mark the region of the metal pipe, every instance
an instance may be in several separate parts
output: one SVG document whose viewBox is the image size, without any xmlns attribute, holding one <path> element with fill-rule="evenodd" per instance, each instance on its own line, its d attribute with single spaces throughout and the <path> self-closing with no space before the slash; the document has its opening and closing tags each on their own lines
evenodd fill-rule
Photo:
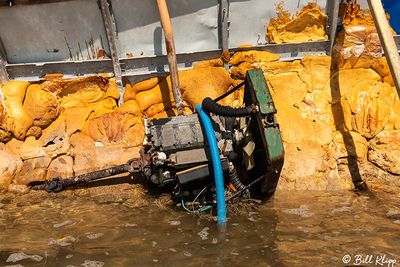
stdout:
<svg viewBox="0 0 400 267">
<path fill-rule="evenodd" d="M 385 13 L 381 0 L 368 0 L 369 7 L 374 19 L 375 25 L 377 29 L 378 34 L 390 69 L 397 92 L 400 98 L 400 62 L 398 50 L 391 31 L 390 26 Z"/>
<path fill-rule="evenodd" d="M 158 8 L 160 15 L 162 26 L 164 31 L 166 47 L 168 57 L 170 77 L 171 77 L 171 83 L 173 95 L 175 100 L 175 104 L 179 115 L 184 115 L 184 106 L 180 89 L 177 63 L 173 32 L 170 17 L 168 10 L 167 3 L 166 5 L 166 0 L 156 0 Z"/>
</svg>

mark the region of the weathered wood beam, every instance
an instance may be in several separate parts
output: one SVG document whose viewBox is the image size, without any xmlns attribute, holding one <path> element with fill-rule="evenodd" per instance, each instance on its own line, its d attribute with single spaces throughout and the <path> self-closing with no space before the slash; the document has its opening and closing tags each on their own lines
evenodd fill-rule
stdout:
<svg viewBox="0 0 400 267">
<path fill-rule="evenodd" d="M 388 21 L 381 0 L 368 0 L 369 7 L 374 19 L 375 25 L 377 29 L 378 34 L 390 69 L 397 92 L 400 98 L 400 62 L 398 50 L 397 46 L 395 41 Z"/>
</svg>

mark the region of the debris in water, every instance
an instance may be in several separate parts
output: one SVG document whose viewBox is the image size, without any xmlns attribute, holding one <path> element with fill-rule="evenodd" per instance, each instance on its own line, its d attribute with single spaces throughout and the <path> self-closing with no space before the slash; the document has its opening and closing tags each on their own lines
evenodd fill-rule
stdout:
<svg viewBox="0 0 400 267">
<path fill-rule="evenodd" d="M 139 226 L 135 223 L 127 223 L 126 222 L 125 227 L 136 227 Z"/>
<path fill-rule="evenodd" d="M 184 251 L 184 256 L 189 257 L 193 256 L 192 255 L 192 253 L 186 251 L 185 253 Z"/>
<path fill-rule="evenodd" d="M 72 236 L 66 236 L 58 239 L 50 238 L 48 241 L 48 245 L 55 245 L 64 246 L 68 246 L 75 242 L 76 240 L 77 239 Z"/>
<path fill-rule="evenodd" d="M 70 220 L 67 220 L 61 223 L 58 223 L 53 225 L 54 228 L 57 228 L 67 225 L 74 223 Z"/>
<path fill-rule="evenodd" d="M 89 233 L 85 233 L 86 237 L 89 239 L 96 239 L 103 236 L 105 234 L 101 233 L 95 233 L 87 232 Z"/>
<path fill-rule="evenodd" d="M 170 221 L 169 224 L 172 226 L 176 226 L 181 224 L 181 222 L 177 220 L 172 220 L 174 221 Z"/>
<path fill-rule="evenodd" d="M 305 205 L 301 205 L 299 208 L 295 209 L 288 209 L 284 210 L 285 213 L 293 215 L 297 215 L 301 217 L 306 218 L 310 217 L 314 214 L 308 211 L 308 207 Z"/>
<path fill-rule="evenodd" d="M 169 251 L 173 252 L 177 252 L 178 251 L 174 248 L 169 248 Z"/>
<path fill-rule="evenodd" d="M 400 226 L 400 220 L 396 220 L 392 223 L 399 224 Z"/>
<path fill-rule="evenodd" d="M 204 240 L 208 239 L 209 232 L 208 234 L 209 227 L 205 227 L 197 234 L 202 238 L 200 239 Z"/>
<path fill-rule="evenodd" d="M 331 215 L 335 215 L 333 214 L 338 213 L 351 212 L 352 211 L 352 207 L 344 206 L 345 207 L 336 208 L 331 211 Z"/>
<path fill-rule="evenodd" d="M 6 261 L 7 262 L 16 262 L 27 259 L 30 259 L 34 261 L 38 262 L 42 261 L 43 257 L 39 255 L 28 255 L 22 252 L 17 252 L 19 253 L 14 253 L 9 256 Z"/>
<path fill-rule="evenodd" d="M 398 218 L 396 217 L 400 218 L 400 210 L 389 210 L 386 214 L 387 217 L 392 218 Z"/>
<path fill-rule="evenodd" d="M 88 267 L 100 267 L 104 266 L 104 262 L 99 261 L 85 260 L 86 261 L 82 264 L 81 265 L 81 266 Z"/>
</svg>

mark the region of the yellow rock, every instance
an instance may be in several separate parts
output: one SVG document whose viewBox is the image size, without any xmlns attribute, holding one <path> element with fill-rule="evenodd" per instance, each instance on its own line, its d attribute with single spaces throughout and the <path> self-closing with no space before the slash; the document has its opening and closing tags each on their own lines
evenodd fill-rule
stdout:
<svg viewBox="0 0 400 267">
<path fill-rule="evenodd" d="M 59 100 L 60 107 L 64 108 L 79 107 L 100 101 L 110 97 L 117 99 L 119 98 L 119 93 L 113 78 L 107 79 L 100 76 L 92 76 L 88 77 L 73 79 L 57 79 L 43 82 L 41 85 L 42 88 L 48 91 L 56 94 Z"/>
<path fill-rule="evenodd" d="M 205 67 L 203 68 L 191 69 L 179 72 L 180 87 L 183 98 L 192 110 L 198 104 L 200 104 L 204 98 L 208 96 L 214 98 L 219 96 L 227 91 L 232 84 L 232 80 L 228 72 L 224 68 L 218 67 Z M 151 105 L 162 104 L 167 107 L 172 106 L 174 101 L 171 89 L 170 77 L 167 77 L 150 90 L 138 92 L 135 97 L 136 100 L 142 112 L 145 112 Z"/>
<path fill-rule="evenodd" d="M 57 177 L 62 178 L 74 177 L 73 166 L 73 158 L 70 156 L 66 155 L 62 155 L 52 160 L 47 170 L 46 176 L 46 180 L 52 179 Z"/>
<path fill-rule="evenodd" d="M 277 118 L 282 134 L 283 141 L 286 143 L 296 144 L 300 144 L 307 141 L 311 141 L 317 144 L 321 145 L 325 145 L 330 143 L 332 139 L 332 128 L 328 125 L 318 120 L 314 120 L 307 118 L 301 114 L 300 110 L 292 106 L 288 106 L 285 108 L 278 108 Z"/>
<path fill-rule="evenodd" d="M 130 139 L 130 143 L 126 146 L 136 146 L 143 143 L 144 135 L 144 128 L 141 117 L 136 116 L 128 113 L 116 112 L 111 112 L 113 113 L 108 113 L 88 121 L 82 131 L 82 133 L 86 134 L 91 137 L 95 141 L 100 142 L 104 144 L 111 143 L 127 143 L 127 138 L 129 135 L 133 135 Z M 132 131 L 128 133 L 128 132 L 131 128 Z M 132 127 L 135 127 L 133 131 Z"/>
<path fill-rule="evenodd" d="M 299 60 L 294 60 L 296 61 L 286 62 L 284 61 L 266 62 L 255 63 L 252 65 L 263 70 L 264 74 L 270 75 L 273 74 L 287 74 L 293 72 L 298 73 L 303 70 L 303 67 Z"/>
<path fill-rule="evenodd" d="M 387 130 L 400 130 L 400 101 L 397 101 L 395 105 L 394 111 L 392 113 L 389 118 L 389 121 L 385 128 Z"/>
<path fill-rule="evenodd" d="M 236 65 L 238 65 L 243 62 L 253 63 L 258 62 L 268 62 L 275 61 L 279 60 L 279 56 L 273 53 L 266 51 L 248 50 L 250 51 L 246 51 L 236 52 L 230 59 L 229 64 Z"/>
<path fill-rule="evenodd" d="M 297 73 L 293 72 L 288 72 L 275 75 L 266 74 L 265 77 L 274 100 L 276 106 L 278 110 L 283 109 L 289 107 L 293 107 L 293 105 L 298 105 L 302 100 L 308 89 L 307 84 L 303 82 L 300 78 Z"/>
<path fill-rule="evenodd" d="M 366 160 L 367 156 L 368 147 L 368 143 L 366 139 L 358 133 L 353 131 L 335 131 L 333 134 L 333 140 L 330 146 L 331 150 L 332 148 L 333 156 L 337 159 L 342 158 L 353 157 L 357 157 L 360 161 Z"/>
<path fill-rule="evenodd" d="M 26 137 L 32 136 L 33 137 L 38 138 L 36 139 L 40 138 L 40 137 L 42 133 L 42 128 L 41 128 L 38 126 L 33 126 L 29 128 L 26 134 Z"/>
<path fill-rule="evenodd" d="M 167 81 L 164 79 L 158 84 L 153 88 L 149 90 L 138 92 L 135 97 L 136 100 L 141 109 L 142 113 L 143 112 L 152 105 L 157 104 L 163 103 L 167 105 L 171 105 L 172 101 L 174 101 L 172 93 L 169 88 Z M 179 82 L 182 83 L 182 81 Z"/>
<path fill-rule="evenodd" d="M 44 181 L 46 178 L 47 170 L 50 164 L 52 158 L 45 156 L 41 157 L 24 160 L 21 167 L 19 172 L 15 174 L 14 183 L 20 185 L 27 185 L 32 182 L 37 181 Z"/>
<path fill-rule="evenodd" d="M 237 79 L 244 80 L 246 76 L 248 70 L 251 70 L 257 68 L 251 63 L 247 62 L 243 62 L 238 65 L 239 66 L 234 66 L 230 69 L 231 75 L 234 79 Z"/>
<path fill-rule="evenodd" d="M 329 99 L 332 104 L 338 103 L 342 97 L 346 96 L 350 92 L 354 92 L 355 88 L 358 88 L 357 91 L 367 88 L 367 89 L 373 84 L 381 80 L 381 78 L 378 73 L 371 69 L 348 69 L 344 70 L 341 70 L 332 74 L 329 82 L 325 86 L 324 91 L 329 95 Z"/>
<path fill-rule="evenodd" d="M 29 85 L 29 82 L 17 81 L 10 81 L 2 87 L 2 91 L 4 99 L 6 113 L 8 118 L 7 121 L 7 125 L 8 129 L 12 132 L 15 137 L 20 140 L 24 139 L 27 131 L 33 124 L 33 119 L 26 111 L 23 107 L 23 101 L 25 97 L 26 90 Z"/>
<path fill-rule="evenodd" d="M 31 84 L 28 88 L 26 94 L 23 106 L 29 115 L 33 118 L 33 122 L 35 126 L 46 128 L 58 115 L 58 104 L 56 95 L 48 91 L 42 90 L 40 85 L 36 84 Z"/>
<path fill-rule="evenodd" d="M 391 73 L 388 65 L 386 57 L 383 56 L 379 58 L 372 60 L 371 68 L 373 69 L 383 78 Z"/>
<path fill-rule="evenodd" d="M 15 174 L 19 172 L 21 167 L 22 167 L 22 162 L 17 156 L 12 154 L 1 148 L 0 151 L 0 193 L 3 192 L 7 191 L 7 190 L 9 186 L 12 182 L 15 176 Z"/>
<path fill-rule="evenodd" d="M 331 57 L 327 56 L 306 56 L 300 60 L 303 67 L 299 74 L 300 78 L 307 84 L 309 88 L 309 92 L 316 90 L 324 90 L 325 85 L 329 82 L 331 73 L 330 68 L 331 70 Z"/>
<path fill-rule="evenodd" d="M 126 86 L 124 94 L 124 101 L 133 100 L 138 92 L 149 90 L 153 88 L 165 78 L 159 77 L 152 77 L 154 78 L 147 79 L 143 81 L 139 82 L 134 85 L 127 83 Z"/>
<path fill-rule="evenodd" d="M 218 59 L 213 59 L 199 62 L 194 65 L 194 68 L 214 67 L 223 67 L 224 65 L 224 63 L 222 59 L 220 58 L 216 58 Z"/>
<path fill-rule="evenodd" d="M 368 87 L 354 87 L 352 91 L 347 93 L 342 99 L 341 103 L 343 108 L 346 127 L 347 129 L 356 131 L 366 138 L 372 138 L 384 129 L 389 120 L 389 116 L 393 113 L 397 97 L 396 90 L 387 83 L 376 82 Z"/>
<path fill-rule="evenodd" d="M 72 147 L 71 155 L 74 157 L 74 161 L 73 170 L 75 175 L 79 175 L 85 173 L 118 165 L 127 163 L 130 159 L 139 157 L 140 147 L 130 147 L 124 148 L 122 144 L 112 144 L 101 146 L 96 146 L 92 139 L 87 135 L 80 133 L 75 133 L 70 139 Z"/>
<path fill-rule="evenodd" d="M 328 39 L 326 31 L 325 32 L 326 27 L 327 17 L 315 3 L 310 3 L 304 7 L 292 19 L 291 14 L 283 10 L 283 4 L 279 4 L 277 7 L 278 18 L 272 18 L 267 28 L 266 36 L 268 37 L 270 43 L 292 43 L 312 41 L 319 41 Z"/>
<path fill-rule="evenodd" d="M 141 116 L 142 114 L 139 106 L 136 100 L 130 100 L 125 102 L 122 105 L 115 110 L 118 112 L 129 113 L 134 115 Z"/>
<path fill-rule="evenodd" d="M 0 142 L 6 142 L 10 140 L 12 136 L 11 130 L 9 128 L 7 124 L 7 118 L 5 109 L 3 105 L 2 101 L 0 101 Z M 0 89 L 1 91 L 1 87 L 0 85 Z"/>
<path fill-rule="evenodd" d="M 397 131 L 384 131 L 378 134 L 369 144 L 368 158 L 371 162 L 388 172 L 396 175 L 400 175 L 400 131 L 396 130 Z"/>
</svg>

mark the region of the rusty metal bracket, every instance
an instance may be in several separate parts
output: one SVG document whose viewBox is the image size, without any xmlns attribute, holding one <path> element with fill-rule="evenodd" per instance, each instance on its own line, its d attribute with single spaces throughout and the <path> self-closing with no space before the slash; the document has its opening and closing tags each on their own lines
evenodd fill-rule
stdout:
<svg viewBox="0 0 400 267">
<path fill-rule="evenodd" d="M 219 0 L 219 15 L 218 19 L 219 47 L 224 52 L 230 51 L 229 50 L 229 23 L 230 25 L 229 18 L 229 1 L 227 0 Z M 225 64 L 225 68 L 227 69 L 229 68 L 228 64 Z"/>
<path fill-rule="evenodd" d="M 9 79 L 6 67 L 7 63 L 6 53 L 1 39 L 0 37 L 0 83 L 6 83 L 8 80 Z"/>
<path fill-rule="evenodd" d="M 339 9 L 340 1 L 334 0 L 328 0 L 327 4 L 328 16 L 328 21 L 327 30 L 329 33 L 329 38 L 330 44 L 329 49 L 327 52 L 328 55 L 331 55 L 336 38 L 337 30 L 339 15 Z"/>
<path fill-rule="evenodd" d="M 121 67 L 119 59 L 119 55 L 117 31 L 111 3 L 107 0 L 99 0 L 99 4 L 108 41 L 113 65 L 113 69 L 115 77 L 116 83 L 120 93 L 119 104 L 123 104 L 123 97 L 124 89 L 122 79 L 122 74 Z"/>
</svg>

